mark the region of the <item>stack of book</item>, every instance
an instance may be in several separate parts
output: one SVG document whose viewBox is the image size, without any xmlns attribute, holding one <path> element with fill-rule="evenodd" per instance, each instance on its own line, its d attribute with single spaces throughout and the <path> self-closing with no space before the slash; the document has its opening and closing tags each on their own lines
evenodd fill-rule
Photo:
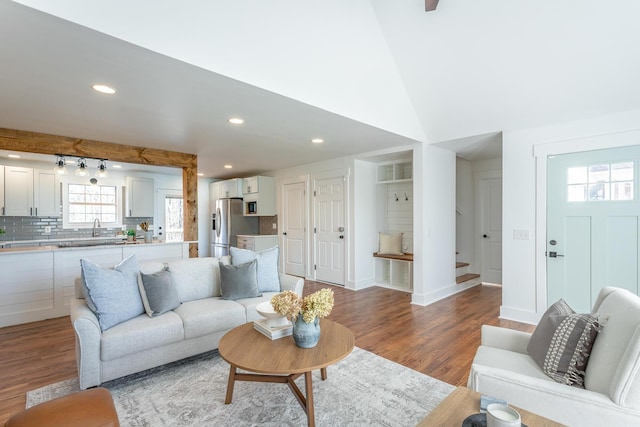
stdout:
<svg viewBox="0 0 640 427">
<path fill-rule="evenodd" d="M 268 319 L 264 319 L 262 320 L 254 321 L 254 329 L 261 333 L 272 340 L 273 340 L 292 335 L 292 331 L 293 327 L 291 323 L 287 325 L 279 326 L 268 326 Z"/>
</svg>

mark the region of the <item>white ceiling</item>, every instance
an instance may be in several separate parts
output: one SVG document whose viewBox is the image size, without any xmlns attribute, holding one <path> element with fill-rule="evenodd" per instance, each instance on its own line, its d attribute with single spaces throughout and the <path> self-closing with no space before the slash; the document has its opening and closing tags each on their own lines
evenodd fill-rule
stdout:
<svg viewBox="0 0 640 427">
<path fill-rule="evenodd" d="M 501 131 L 526 128 L 640 108 L 640 57 L 634 53 L 640 41 L 640 29 L 635 22 L 640 13 L 640 1 L 618 0 L 604 4 L 591 0 L 567 0 L 562 2 L 442 0 L 436 12 L 424 13 L 424 2 L 416 0 L 328 0 L 321 2 L 306 0 L 207 2 L 100 0 L 20 0 L 52 15 L 6 0 L 0 2 L 0 127 L 6 127 L 198 154 L 200 171 L 210 177 L 242 176 L 324 160 L 424 142 L 456 151 L 469 160 L 501 155 Z M 97 81 L 114 85 L 119 92 L 111 97 L 94 93 L 89 86 Z M 247 119 L 243 126 L 231 126 L 226 120 L 235 114 Z M 317 136 L 326 139 L 324 144 L 314 145 L 309 140 Z M 235 165 L 231 172 L 222 168 L 225 162 Z"/>
</svg>

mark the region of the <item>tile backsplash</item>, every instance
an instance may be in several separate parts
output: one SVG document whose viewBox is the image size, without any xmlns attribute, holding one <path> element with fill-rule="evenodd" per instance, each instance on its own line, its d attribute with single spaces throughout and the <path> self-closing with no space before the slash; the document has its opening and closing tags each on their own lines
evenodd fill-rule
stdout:
<svg viewBox="0 0 640 427">
<path fill-rule="evenodd" d="M 42 240 L 53 239 L 68 239 L 93 237 L 93 228 L 83 228 L 75 229 L 71 228 L 63 229 L 62 217 L 22 217 L 0 216 L 0 228 L 5 230 L 5 234 L 0 234 L 0 241 Z M 147 221 L 153 225 L 153 218 L 139 217 L 124 218 L 124 224 L 127 229 L 134 228 L 142 222 Z M 116 235 L 122 230 L 119 228 L 113 228 L 103 227 L 99 229 L 99 235 L 103 237 Z M 51 227 L 51 233 L 45 233 L 45 226 Z"/>
<path fill-rule="evenodd" d="M 259 235 L 274 235 L 278 234 L 277 223 L 277 215 L 273 216 L 263 216 L 259 217 Z M 274 228 L 274 223 L 275 225 L 276 228 Z"/>
</svg>

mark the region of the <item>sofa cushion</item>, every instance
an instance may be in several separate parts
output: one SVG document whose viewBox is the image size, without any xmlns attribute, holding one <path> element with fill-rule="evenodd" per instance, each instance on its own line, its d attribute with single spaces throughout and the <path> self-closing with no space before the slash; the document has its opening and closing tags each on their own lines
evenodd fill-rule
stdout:
<svg viewBox="0 0 640 427">
<path fill-rule="evenodd" d="M 238 265 L 226 265 L 220 263 L 221 290 L 223 299 L 232 300 L 236 300 L 242 298 L 253 298 L 263 296 L 258 290 L 258 284 L 256 276 L 256 272 L 257 260 Z"/>
<path fill-rule="evenodd" d="M 259 291 L 264 292 L 276 292 L 280 291 L 280 286 L 278 270 L 278 265 L 279 249 L 277 246 L 260 252 L 258 252 L 232 247 L 230 248 L 231 260 L 232 265 L 238 265 L 257 260 L 257 278 Z"/>
<path fill-rule="evenodd" d="M 210 334 L 229 330 L 246 322 L 246 317 L 244 307 L 231 300 L 224 300 L 220 298 L 207 298 L 185 302 L 172 311 L 181 317 L 184 328 L 185 339 L 189 339 Z"/>
<path fill-rule="evenodd" d="M 140 273 L 139 288 L 144 307 L 148 316 L 152 317 L 160 315 L 176 308 L 181 303 L 173 281 L 171 272 L 167 270 L 163 270 L 155 273 L 150 274 Z"/>
<path fill-rule="evenodd" d="M 176 288 L 181 301 L 183 302 L 215 296 L 220 296 L 220 285 L 218 261 L 216 258 L 208 257 L 203 258 L 191 258 L 187 260 L 172 261 L 166 264 L 170 272 L 171 271 Z"/>
<path fill-rule="evenodd" d="M 589 314 L 576 314 L 565 301 L 561 299 L 549 307 L 542 317 L 530 339 L 527 349 L 529 353 L 542 370 L 553 379 L 558 382 L 569 385 L 582 385 L 584 381 L 584 372 L 588 362 L 591 348 L 598 335 L 599 324 L 597 316 Z"/>
<path fill-rule="evenodd" d="M 144 313 L 144 309 L 138 286 L 139 267 L 134 253 L 111 269 L 105 269 L 86 259 L 80 259 L 81 271 L 84 283 L 84 291 L 88 306 L 95 313 L 102 332 L 120 323 Z"/>
<path fill-rule="evenodd" d="M 172 311 L 160 316 L 151 318 L 145 314 L 140 315 L 126 322 L 117 325 L 104 332 L 101 337 L 101 360 L 106 361 L 116 359 L 128 355 L 143 352 L 140 356 L 144 358 L 144 351 L 160 347 L 169 344 L 182 341 L 184 337 L 183 323 L 180 317 Z"/>
<path fill-rule="evenodd" d="M 499 348 L 484 346 L 479 346 L 472 364 L 475 364 L 495 368 L 528 376 L 551 382 L 554 381 L 542 372 L 540 368 L 530 355 Z"/>
</svg>

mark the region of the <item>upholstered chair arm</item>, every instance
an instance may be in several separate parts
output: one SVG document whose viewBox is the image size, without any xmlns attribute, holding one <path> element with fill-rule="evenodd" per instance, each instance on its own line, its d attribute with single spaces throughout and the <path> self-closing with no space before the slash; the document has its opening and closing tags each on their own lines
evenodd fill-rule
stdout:
<svg viewBox="0 0 640 427">
<path fill-rule="evenodd" d="M 499 348 L 520 353 L 527 354 L 527 348 L 531 335 L 532 334 L 511 329 L 487 325 L 483 325 L 481 329 L 481 345 L 495 348 Z"/>
</svg>

